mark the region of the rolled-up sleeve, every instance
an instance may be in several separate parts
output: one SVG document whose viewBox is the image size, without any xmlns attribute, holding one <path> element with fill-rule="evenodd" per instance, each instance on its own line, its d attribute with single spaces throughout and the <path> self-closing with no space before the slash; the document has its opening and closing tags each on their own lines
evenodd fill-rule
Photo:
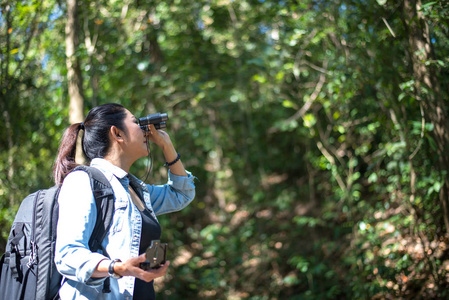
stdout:
<svg viewBox="0 0 449 300">
<path fill-rule="evenodd" d="M 173 174 L 169 171 L 168 182 L 164 185 L 147 185 L 150 193 L 151 204 L 156 215 L 160 215 L 181 210 L 182 209 L 189 205 L 195 196 L 195 186 L 194 182 L 195 178 L 190 172 L 186 171 L 188 176 L 181 176 Z"/>
<path fill-rule="evenodd" d="M 92 233 L 96 220 L 96 204 L 91 190 L 89 176 L 84 172 L 79 171 L 69 174 L 66 178 L 60 192 L 58 200 L 59 204 L 59 217 L 57 227 L 57 234 L 55 254 L 55 263 L 59 272 L 68 279 L 84 283 L 93 286 L 101 285 L 105 278 L 91 278 L 92 275 L 100 261 L 107 258 L 104 255 L 90 251 L 88 244 L 89 239 Z"/>
</svg>

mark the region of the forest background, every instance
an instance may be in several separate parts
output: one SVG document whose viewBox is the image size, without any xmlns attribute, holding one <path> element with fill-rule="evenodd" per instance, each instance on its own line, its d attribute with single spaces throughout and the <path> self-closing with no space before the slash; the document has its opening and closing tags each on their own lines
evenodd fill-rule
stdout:
<svg viewBox="0 0 449 300">
<path fill-rule="evenodd" d="M 159 217 L 163 227 L 163 240 L 169 243 L 170 272 L 156 284 L 160 299 L 445 299 L 449 298 L 449 150 L 448 96 L 449 76 L 449 5 L 447 1 L 401 0 L 396 1 L 334 0 L 273 1 L 263 0 L 122 0 L 1 0 L 0 5 L 0 229 L 0 249 L 3 253 L 11 223 L 22 199 L 35 190 L 52 186 L 52 166 L 61 136 L 69 124 L 82 121 L 89 108 L 105 102 L 119 102 L 141 117 L 153 112 L 168 112 L 168 130 L 187 168 L 198 178 L 196 200 L 182 212 Z M 154 166 L 148 183 L 160 184 L 167 179 L 162 154 L 152 146 Z M 143 179 L 149 161 L 141 158 L 132 172 Z"/>
</svg>

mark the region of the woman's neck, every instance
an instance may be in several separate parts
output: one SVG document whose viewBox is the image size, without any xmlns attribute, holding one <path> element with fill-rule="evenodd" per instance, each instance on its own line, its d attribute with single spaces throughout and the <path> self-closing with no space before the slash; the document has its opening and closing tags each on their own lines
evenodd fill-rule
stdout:
<svg viewBox="0 0 449 300">
<path fill-rule="evenodd" d="M 124 155 L 120 155 L 119 151 L 111 151 L 103 158 L 108 161 L 114 165 L 122 169 L 128 173 L 131 166 L 134 162 L 135 161 L 130 161 L 129 157 L 128 157 Z"/>
</svg>

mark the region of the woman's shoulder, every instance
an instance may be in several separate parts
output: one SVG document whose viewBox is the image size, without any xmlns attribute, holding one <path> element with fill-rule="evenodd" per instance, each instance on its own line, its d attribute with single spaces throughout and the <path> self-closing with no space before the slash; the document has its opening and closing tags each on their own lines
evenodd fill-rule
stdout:
<svg viewBox="0 0 449 300">
<path fill-rule="evenodd" d="M 63 183 L 62 182 L 61 192 L 68 191 L 72 193 L 82 193 L 84 189 L 88 189 L 86 188 L 90 186 L 90 181 L 89 176 L 86 172 L 80 171 L 72 171 L 65 177 Z"/>
<path fill-rule="evenodd" d="M 84 181 L 89 182 L 89 175 L 85 172 L 81 170 L 75 170 L 71 172 L 64 178 L 63 185 L 67 182 L 80 181 L 80 183 Z"/>
<path fill-rule="evenodd" d="M 80 171 L 72 171 L 66 176 L 64 180 L 58 196 L 59 210 L 60 214 L 66 218 L 69 216 L 77 216 L 81 219 L 79 220 L 92 218 L 92 214 L 96 214 L 95 206 L 96 206 L 94 195 L 91 186 L 89 176 L 86 172 Z"/>
</svg>

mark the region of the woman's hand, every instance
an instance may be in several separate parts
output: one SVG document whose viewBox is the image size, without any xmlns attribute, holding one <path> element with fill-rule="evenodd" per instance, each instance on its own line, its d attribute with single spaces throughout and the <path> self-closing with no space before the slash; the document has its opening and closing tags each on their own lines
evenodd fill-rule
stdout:
<svg viewBox="0 0 449 300">
<path fill-rule="evenodd" d="M 149 131 L 147 132 L 147 136 L 149 140 L 157 145 L 163 150 L 165 149 L 172 144 L 171 140 L 169 136 L 165 131 L 161 130 L 157 130 L 153 124 L 149 124 L 148 127 Z"/>
<path fill-rule="evenodd" d="M 157 269 L 144 270 L 140 268 L 140 263 L 146 262 L 146 258 L 145 254 L 141 254 L 140 256 L 131 258 L 123 262 L 116 262 L 114 266 L 114 272 L 119 275 L 124 276 L 132 276 L 140 279 L 146 282 L 150 282 L 156 278 L 161 277 L 166 275 L 168 268 L 170 264 L 170 261 L 168 261 L 159 268 Z"/>
<path fill-rule="evenodd" d="M 158 145 L 162 150 L 164 154 L 165 158 L 167 162 L 173 162 L 177 158 L 178 154 L 175 149 L 169 136 L 165 131 L 161 130 L 156 130 L 153 124 L 148 125 L 149 131 L 147 134 L 148 139 L 152 142 Z M 175 164 L 169 166 L 169 168 L 172 174 L 183 176 L 187 177 L 188 176 L 184 167 L 181 160 L 177 160 Z"/>
</svg>

